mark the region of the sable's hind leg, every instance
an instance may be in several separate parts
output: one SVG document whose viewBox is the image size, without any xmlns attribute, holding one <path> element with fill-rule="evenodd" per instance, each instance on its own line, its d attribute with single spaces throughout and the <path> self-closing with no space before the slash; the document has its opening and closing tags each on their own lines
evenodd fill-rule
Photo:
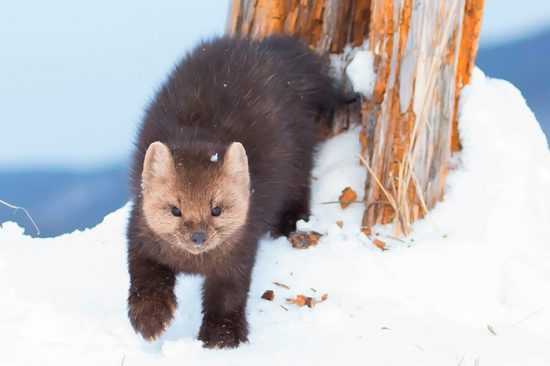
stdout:
<svg viewBox="0 0 550 366">
<path fill-rule="evenodd" d="M 284 210 L 280 218 L 279 224 L 277 228 L 276 234 L 287 236 L 296 230 L 296 221 L 309 219 L 310 213 L 310 185 L 306 185 L 301 189 L 301 193 L 297 199 L 291 201 Z"/>
</svg>

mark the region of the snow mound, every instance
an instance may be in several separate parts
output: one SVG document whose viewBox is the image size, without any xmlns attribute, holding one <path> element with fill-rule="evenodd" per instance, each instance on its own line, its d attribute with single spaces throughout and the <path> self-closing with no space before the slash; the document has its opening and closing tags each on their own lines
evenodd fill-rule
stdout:
<svg viewBox="0 0 550 366">
<path fill-rule="evenodd" d="M 160 340 L 149 345 L 133 333 L 126 316 L 127 275 L 125 230 L 129 206 L 106 217 L 95 229 L 48 239 L 33 239 L 11 222 L 0 227 L 0 283 L 1 365 L 9 365 L 229 365 L 342 364 L 405 365 L 550 365 L 550 244 L 550 155 L 545 137 L 520 93 L 510 83 L 486 78 L 478 69 L 461 102 L 460 128 L 464 149 L 457 159 L 458 168 L 449 176 L 446 199 L 424 220 L 416 224 L 413 236 L 402 241 L 391 238 L 389 228 L 379 228 L 379 238 L 387 243 L 389 250 L 381 252 L 359 231 L 363 206 L 355 203 L 343 211 L 335 202 L 343 188 L 350 186 L 362 196 L 366 170 L 358 165 L 358 130 L 352 130 L 325 143 L 318 155 L 313 184 L 313 216 L 309 222 L 300 222 L 300 227 L 314 229 L 324 234 L 318 246 L 305 250 L 292 249 L 285 238 L 262 240 L 249 300 L 250 343 L 233 350 L 205 350 L 195 338 L 200 324 L 200 278 L 179 277 L 177 291 L 180 306 L 174 323 Z M 327 292 L 328 300 L 311 309 L 285 304 L 285 298 L 300 294 L 318 297 Z M 259 298 L 268 288 L 276 291 L 273 303 Z M 273 285 L 274 280 L 290 286 L 289 290 Z M 335 223 L 343 220 L 343 228 Z"/>
</svg>

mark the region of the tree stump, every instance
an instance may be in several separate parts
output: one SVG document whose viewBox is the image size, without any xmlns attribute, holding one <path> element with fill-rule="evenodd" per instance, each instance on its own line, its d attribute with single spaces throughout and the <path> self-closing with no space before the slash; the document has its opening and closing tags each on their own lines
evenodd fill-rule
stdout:
<svg viewBox="0 0 550 366">
<path fill-rule="evenodd" d="M 422 217 L 443 197 L 449 159 L 452 152 L 460 149 L 457 125 L 458 100 L 462 87 L 468 83 L 476 56 L 484 0 L 233 0 L 227 27 L 228 34 L 258 38 L 274 33 L 283 33 L 298 36 L 321 54 L 341 55 L 346 45 L 358 48 L 368 40 L 368 48 L 375 56 L 376 83 L 371 99 L 363 99 L 360 108 L 349 107 L 335 116 L 335 133 L 354 123 L 361 123 L 360 143 L 362 148 L 361 161 L 369 172 L 365 192 L 364 227 L 395 222 L 396 231 L 400 234 L 408 235 L 415 220 Z M 343 81 L 344 69 L 336 71 Z"/>
</svg>

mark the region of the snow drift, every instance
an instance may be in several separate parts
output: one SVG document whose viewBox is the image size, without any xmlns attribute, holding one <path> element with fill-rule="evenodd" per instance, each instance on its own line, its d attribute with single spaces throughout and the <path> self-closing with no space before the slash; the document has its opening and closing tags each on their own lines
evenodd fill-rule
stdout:
<svg viewBox="0 0 550 366">
<path fill-rule="evenodd" d="M 457 168 L 449 176 L 446 198 L 424 220 L 416 224 L 413 236 L 404 240 L 393 239 L 388 228 L 380 228 L 377 233 L 390 249 L 381 251 L 359 231 L 363 206 L 357 203 L 344 210 L 334 203 L 343 188 L 350 186 L 362 196 L 366 170 L 358 165 L 359 148 L 356 129 L 339 136 L 321 146 L 313 176 L 313 218 L 298 225 L 324 234 L 318 246 L 305 250 L 292 249 L 286 239 L 264 239 L 261 245 L 249 299 L 250 343 L 233 350 L 207 350 L 195 339 L 200 323 L 200 278 L 179 277 L 177 291 L 180 306 L 175 321 L 161 340 L 149 345 L 133 333 L 126 316 L 127 280 L 125 234 L 128 206 L 108 216 L 97 228 L 49 239 L 32 239 L 13 223 L 5 223 L 0 229 L 0 365 L 213 365 L 348 364 L 403 365 L 550 365 L 550 156 L 546 139 L 520 93 L 507 82 L 489 79 L 477 69 L 472 84 L 464 91 L 461 104 L 460 129 L 464 150 L 456 159 Z M 311 309 L 287 304 L 284 299 L 299 294 L 318 296 L 327 292 L 328 300 Z M 271 302 L 259 298 L 266 289 L 275 290 L 275 299 Z M 274 280 L 290 286 L 289 290 L 273 285 Z"/>
</svg>

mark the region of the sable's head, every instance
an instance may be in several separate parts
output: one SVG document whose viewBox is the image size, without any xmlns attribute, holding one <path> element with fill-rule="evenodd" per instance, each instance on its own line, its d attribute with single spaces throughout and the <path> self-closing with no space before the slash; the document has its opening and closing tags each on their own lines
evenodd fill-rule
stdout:
<svg viewBox="0 0 550 366">
<path fill-rule="evenodd" d="M 210 156 L 200 158 L 191 156 L 174 157 L 169 148 L 161 142 L 154 142 L 149 147 L 145 155 L 142 174 L 143 212 L 146 222 L 150 229 L 170 245 L 187 251 L 193 254 L 199 254 L 218 247 L 242 229 L 246 222 L 250 196 L 250 181 L 247 156 L 243 145 L 237 142 L 232 143 L 219 161 L 211 161 Z"/>
</svg>

